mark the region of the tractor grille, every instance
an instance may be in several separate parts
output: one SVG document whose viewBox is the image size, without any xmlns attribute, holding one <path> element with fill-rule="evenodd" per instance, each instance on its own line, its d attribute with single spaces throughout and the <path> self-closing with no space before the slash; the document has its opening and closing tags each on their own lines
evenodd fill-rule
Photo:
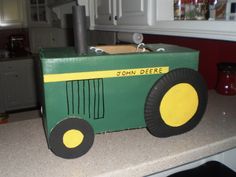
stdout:
<svg viewBox="0 0 236 177">
<path fill-rule="evenodd" d="M 92 79 L 90 80 L 66 81 L 66 90 L 67 110 L 67 114 L 70 115 L 80 115 L 82 119 L 83 118 L 88 118 L 99 119 L 104 118 L 105 111 L 104 104 L 104 86 L 103 79 Z"/>
</svg>

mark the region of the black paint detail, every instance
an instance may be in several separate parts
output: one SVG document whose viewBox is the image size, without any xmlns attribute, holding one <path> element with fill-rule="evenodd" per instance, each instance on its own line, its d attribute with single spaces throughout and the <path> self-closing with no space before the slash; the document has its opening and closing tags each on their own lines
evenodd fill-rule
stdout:
<svg viewBox="0 0 236 177">
<path fill-rule="evenodd" d="M 69 109 L 70 111 L 69 101 L 68 88 L 68 82 L 66 82 L 66 93 L 67 107 L 67 113 L 70 114 Z"/>
<path fill-rule="evenodd" d="M 101 88 L 102 92 L 101 90 L 102 94 L 101 98 L 102 100 L 102 113 L 101 118 L 104 118 L 105 114 L 105 101 L 104 97 L 105 99 L 104 94 L 104 81 L 105 80 L 101 79 L 100 80 L 102 84 L 102 90 Z"/>
<path fill-rule="evenodd" d="M 148 129 L 151 134 L 158 137 L 166 137 L 183 133 L 188 131 L 194 128 L 200 121 L 205 111 L 207 104 L 207 88 L 205 83 L 201 76 L 197 71 L 190 69 L 184 68 L 179 69 L 175 69 L 164 75 L 157 81 L 151 89 L 146 99 L 144 114 L 145 114 L 145 121 Z M 196 91 L 198 95 L 199 102 L 197 110 L 195 114 L 188 122 L 181 126 L 177 127 L 172 127 L 166 124 L 163 120 L 159 109 L 161 101 L 168 90 L 179 83 L 187 83 L 191 85 Z"/>
<path fill-rule="evenodd" d="M 80 85 L 78 80 L 77 82 L 77 86 L 78 94 L 77 101 L 78 99 L 78 114 L 80 114 L 80 87 L 79 89 Z"/>
<path fill-rule="evenodd" d="M 93 85 L 94 97 L 94 101 L 93 99 L 94 103 L 94 119 L 96 116 L 96 98 L 97 94 L 96 93 L 96 89 L 95 80 L 93 80 Z"/>
<path fill-rule="evenodd" d="M 81 81 L 83 82 L 83 114 L 85 114 L 85 80 Z"/>
<path fill-rule="evenodd" d="M 99 117 L 100 110 L 99 112 L 100 108 L 100 98 L 101 94 L 98 94 L 98 98 L 97 101 L 98 99 L 97 112 L 97 117 Z M 99 93 L 100 89 L 100 81 L 102 79 L 97 80 L 97 85 L 98 83 L 97 89 L 97 93 Z"/>
<path fill-rule="evenodd" d="M 84 120 L 77 118 L 68 118 L 63 120 L 55 126 L 52 130 L 50 134 L 49 141 L 49 146 L 53 153 L 58 156 L 63 158 L 70 159 L 79 157 L 87 153 L 92 146 L 94 141 L 94 131 L 91 125 L 85 120 Z M 73 129 L 81 131 L 84 136 L 83 141 L 80 145 L 74 148 L 67 148 L 63 143 L 63 136 L 65 132 Z"/>
<path fill-rule="evenodd" d="M 89 113 L 89 118 L 91 118 L 91 111 L 90 100 L 91 96 L 90 89 L 90 81 L 92 80 L 88 80 L 88 113 L 89 111 L 88 115 Z"/>
<path fill-rule="evenodd" d="M 66 81 L 66 93 L 67 111 L 67 115 L 70 116 L 76 116 L 78 115 L 84 118 L 88 118 L 99 119 L 104 118 L 105 107 L 104 94 L 104 88 L 103 79 L 92 79 L 90 80 L 86 80 Z"/>
<path fill-rule="evenodd" d="M 74 114 L 74 85 L 72 81 L 71 84 L 71 89 L 72 97 L 71 95 L 72 103 L 72 114 Z"/>
</svg>

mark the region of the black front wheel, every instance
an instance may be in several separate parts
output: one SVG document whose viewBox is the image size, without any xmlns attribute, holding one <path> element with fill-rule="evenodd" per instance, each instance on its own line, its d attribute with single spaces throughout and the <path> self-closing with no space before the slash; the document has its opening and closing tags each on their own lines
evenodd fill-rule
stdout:
<svg viewBox="0 0 236 177">
<path fill-rule="evenodd" d="M 90 124 L 85 120 L 77 118 L 69 118 L 62 121 L 55 126 L 52 130 L 50 134 L 49 141 L 49 146 L 53 153 L 58 156 L 64 158 L 70 159 L 79 157 L 87 153 L 92 146 L 94 141 L 94 131 Z"/>
<path fill-rule="evenodd" d="M 183 133 L 188 131 L 194 128 L 200 121 L 205 111 L 207 103 L 207 88 L 205 83 L 201 76 L 197 71 L 190 69 L 184 68 L 173 70 L 166 74 L 156 82 L 150 91 L 148 96 L 146 100 L 145 109 L 145 119 L 147 127 L 151 134 L 158 137 L 166 137 Z"/>
</svg>

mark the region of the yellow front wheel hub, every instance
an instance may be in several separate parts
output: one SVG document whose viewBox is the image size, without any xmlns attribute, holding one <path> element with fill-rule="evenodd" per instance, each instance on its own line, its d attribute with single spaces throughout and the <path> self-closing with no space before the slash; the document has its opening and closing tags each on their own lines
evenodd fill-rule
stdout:
<svg viewBox="0 0 236 177">
<path fill-rule="evenodd" d="M 197 110 L 199 102 L 198 97 L 198 95 L 194 87 L 187 83 L 180 83 L 170 88 L 165 94 L 162 100 L 161 99 L 160 109 L 160 113 L 163 120 L 166 124 L 172 127 L 178 127 L 183 125 L 186 123 L 193 117 Z"/>
<path fill-rule="evenodd" d="M 63 136 L 63 144 L 68 148 L 75 148 L 79 146 L 83 141 L 84 137 L 83 133 L 80 131 L 75 129 L 71 129 L 71 130 L 66 131 Z"/>
</svg>

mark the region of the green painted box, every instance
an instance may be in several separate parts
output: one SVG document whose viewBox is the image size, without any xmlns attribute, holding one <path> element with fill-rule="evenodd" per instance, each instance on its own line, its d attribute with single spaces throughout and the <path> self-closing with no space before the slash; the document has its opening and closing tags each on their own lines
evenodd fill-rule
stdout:
<svg viewBox="0 0 236 177">
<path fill-rule="evenodd" d="M 183 133 L 195 127 L 200 120 L 205 110 L 207 102 L 207 88 L 201 76 L 197 71 L 198 67 L 198 60 L 199 52 L 188 48 L 165 44 L 146 44 L 143 50 L 136 50 L 136 46 L 109 46 L 106 52 L 107 47 L 95 48 L 91 48 L 88 54 L 79 56 L 75 53 L 73 48 L 60 48 L 42 49 L 40 52 L 40 57 L 42 73 L 42 83 L 44 99 L 43 106 L 43 120 L 49 147 L 56 155 L 66 158 L 73 158 L 78 157 L 86 153 L 93 144 L 94 134 L 98 133 L 118 131 L 128 129 L 147 127 L 150 133 L 159 137 L 166 137 Z"/>
</svg>

